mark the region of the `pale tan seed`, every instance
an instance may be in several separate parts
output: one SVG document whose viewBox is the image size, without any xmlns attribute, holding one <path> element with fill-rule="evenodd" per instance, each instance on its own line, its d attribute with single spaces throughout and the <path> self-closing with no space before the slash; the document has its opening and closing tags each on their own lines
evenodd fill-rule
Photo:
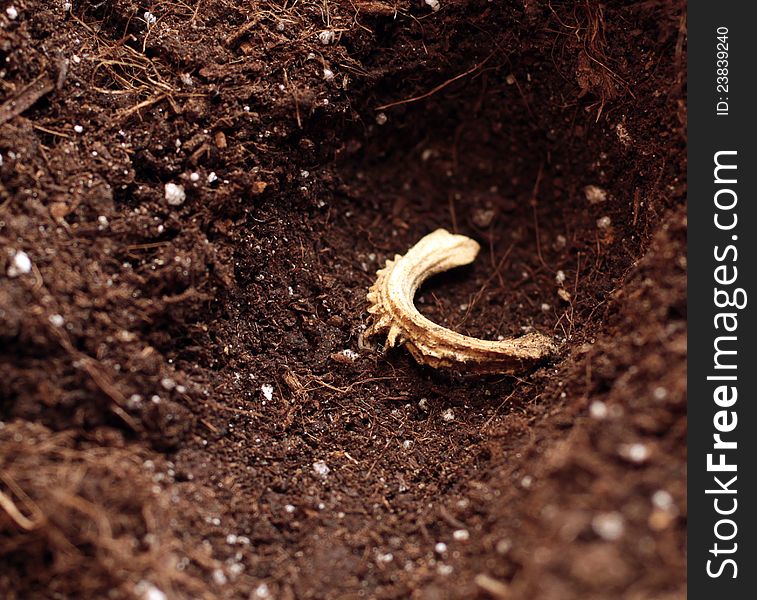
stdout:
<svg viewBox="0 0 757 600">
<path fill-rule="evenodd" d="M 442 228 L 424 237 L 403 256 L 397 255 L 377 272 L 377 279 L 367 294 L 371 322 L 365 336 L 386 335 L 386 348 L 403 344 L 418 363 L 436 368 L 450 368 L 465 372 L 485 374 L 512 374 L 524 371 L 557 352 L 557 347 L 550 337 L 537 332 L 499 341 L 488 341 L 460 334 L 434 323 L 419 313 L 414 304 L 415 293 L 424 281 L 435 274 L 473 262 L 481 248 L 476 241 L 463 235 L 452 234 Z"/>
</svg>

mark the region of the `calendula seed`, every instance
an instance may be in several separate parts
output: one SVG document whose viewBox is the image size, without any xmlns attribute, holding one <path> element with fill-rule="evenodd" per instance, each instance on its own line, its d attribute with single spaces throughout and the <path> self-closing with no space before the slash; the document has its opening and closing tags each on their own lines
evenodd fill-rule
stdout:
<svg viewBox="0 0 757 600">
<path fill-rule="evenodd" d="M 436 368 L 452 368 L 465 372 L 484 374 L 511 374 L 528 369 L 557 351 L 557 345 L 547 336 L 535 331 L 517 338 L 490 341 L 466 336 L 437 325 L 419 313 L 413 302 L 417 290 L 424 281 L 433 275 L 473 262 L 481 248 L 476 241 L 465 236 L 452 234 L 443 229 L 439 229 L 423 238 L 403 256 L 397 255 L 377 272 L 377 279 L 367 294 L 371 323 L 365 335 L 386 335 L 386 348 L 403 344 L 418 363 Z"/>
</svg>

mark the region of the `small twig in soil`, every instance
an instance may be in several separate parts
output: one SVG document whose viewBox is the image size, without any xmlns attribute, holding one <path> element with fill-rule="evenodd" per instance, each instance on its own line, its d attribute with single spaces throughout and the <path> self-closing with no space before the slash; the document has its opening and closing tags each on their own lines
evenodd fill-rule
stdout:
<svg viewBox="0 0 757 600">
<path fill-rule="evenodd" d="M 37 124 L 32 124 L 33 128 L 55 136 L 71 139 L 71 136 L 65 133 L 50 129 L 49 129 Z"/>
<path fill-rule="evenodd" d="M 496 408 L 492 414 L 486 422 L 482 425 L 481 430 L 482 432 L 486 430 L 498 414 L 499 410 L 513 397 L 518 390 L 518 388 L 515 388 Z"/>
<path fill-rule="evenodd" d="M 42 511 L 10 476 L 6 473 L 0 473 L 0 477 L 3 481 L 24 503 L 32 514 L 31 518 L 27 517 L 21 512 L 11 498 L 0 490 L 0 507 L 18 526 L 27 531 L 34 530 L 44 523 L 45 517 Z"/>
<path fill-rule="evenodd" d="M 441 518 L 449 524 L 449 525 L 458 529 L 467 529 L 466 524 L 457 519 L 452 515 L 449 512 L 443 505 L 440 505 L 438 510 Z"/>
<path fill-rule="evenodd" d="M 344 394 L 349 392 L 356 387 L 372 382 L 384 380 L 395 380 L 395 377 L 384 377 L 366 378 L 366 379 L 354 382 L 345 388 L 340 388 L 329 384 L 318 377 L 312 376 L 310 381 L 317 383 L 321 386 L 341 394 Z M 317 389 L 315 388 L 306 388 L 309 389 Z"/>
<path fill-rule="evenodd" d="M 490 596 L 498 600 L 505 600 L 511 597 L 510 588 L 507 584 L 484 573 L 480 573 L 474 578 L 474 582 L 479 589 L 485 592 Z"/>
<path fill-rule="evenodd" d="M 295 114 L 297 123 L 299 128 L 302 129 L 302 124 L 299 103 L 296 86 L 289 80 L 288 74 L 286 69 L 283 70 L 284 75 L 285 85 L 288 85 L 291 89 L 291 91 L 295 106 Z"/>
<path fill-rule="evenodd" d="M 531 197 L 531 203 L 533 210 L 533 216 L 535 232 L 535 237 L 537 253 L 540 262 L 544 268 L 551 272 L 552 270 L 545 262 L 543 256 L 541 247 L 540 232 L 537 211 L 538 197 L 541 181 L 543 174 L 543 164 L 541 162 L 534 185 Z"/>
<path fill-rule="evenodd" d="M 158 94 L 158 95 L 137 104 L 129 108 L 119 112 L 115 116 L 115 120 L 121 120 L 127 118 L 132 115 L 139 112 L 142 109 L 153 105 L 161 101 L 168 96 L 165 94 Z"/>
<path fill-rule="evenodd" d="M 257 15 L 245 23 L 230 34 L 224 39 L 224 45 L 230 48 L 235 47 L 244 36 L 254 27 L 260 22 L 260 17 Z"/>
<path fill-rule="evenodd" d="M 0 126 L 13 118 L 21 114 L 32 106 L 43 97 L 55 89 L 53 82 L 45 75 L 43 75 L 28 85 L 15 97 L 5 102 L 0 108 Z"/>
<path fill-rule="evenodd" d="M 449 209 L 452 226 L 453 233 L 458 233 L 458 225 L 457 221 L 455 205 L 454 196 L 454 192 L 450 192 L 449 197 Z"/>
<path fill-rule="evenodd" d="M 382 105 L 375 108 L 378 111 L 401 105 L 415 102 L 430 97 L 450 85 L 456 81 L 469 75 L 480 69 L 482 67 L 494 56 L 495 52 L 491 52 L 484 60 L 462 73 L 446 81 L 427 92 L 418 96 Z"/>
</svg>

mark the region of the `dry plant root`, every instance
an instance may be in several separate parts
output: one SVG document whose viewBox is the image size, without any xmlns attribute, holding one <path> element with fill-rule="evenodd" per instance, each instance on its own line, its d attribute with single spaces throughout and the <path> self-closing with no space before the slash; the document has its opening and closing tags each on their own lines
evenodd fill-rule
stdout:
<svg viewBox="0 0 757 600">
<path fill-rule="evenodd" d="M 540 333 L 530 333 L 521 337 L 496 341 L 488 341 L 460 334 L 436 324 L 420 314 L 414 305 L 415 293 L 425 280 L 433 275 L 474 262 L 480 248 L 477 242 L 465 236 L 452 234 L 442 228 L 424 237 L 403 256 L 397 255 L 377 272 L 377 279 L 367 294 L 372 321 L 365 336 L 386 335 L 386 348 L 404 345 L 419 364 L 480 374 L 514 374 L 528 369 L 557 351 L 557 346 L 550 338 Z"/>
</svg>

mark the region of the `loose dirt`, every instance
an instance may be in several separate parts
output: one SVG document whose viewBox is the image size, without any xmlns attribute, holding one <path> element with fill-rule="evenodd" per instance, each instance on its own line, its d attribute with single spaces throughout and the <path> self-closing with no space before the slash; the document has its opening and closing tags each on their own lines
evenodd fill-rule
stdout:
<svg viewBox="0 0 757 600">
<path fill-rule="evenodd" d="M 0 13 L 0 593 L 5 598 L 324 598 L 669 599 L 685 597 L 686 431 L 685 3 L 441 0 L 437 12 L 421 1 L 73 2 L 22 0 Z M 367 320 L 365 293 L 384 262 L 439 226 L 471 236 L 483 245 L 477 263 L 431 281 L 416 298 L 421 312 L 449 328 L 488 339 L 536 330 L 553 335 L 562 348 L 555 360 L 519 377 L 475 377 L 420 368 L 405 351 L 368 347 L 360 342 Z M 166 201 L 165 184 L 182 185 L 187 198 L 175 205 Z"/>
</svg>

